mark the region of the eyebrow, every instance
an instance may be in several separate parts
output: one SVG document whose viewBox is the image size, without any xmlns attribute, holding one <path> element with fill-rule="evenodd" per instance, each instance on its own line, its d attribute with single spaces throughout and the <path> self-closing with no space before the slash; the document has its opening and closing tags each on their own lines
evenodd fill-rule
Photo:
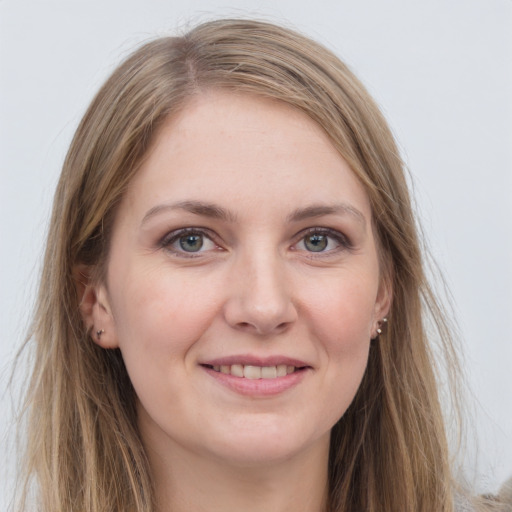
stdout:
<svg viewBox="0 0 512 512">
<path fill-rule="evenodd" d="M 298 208 L 288 216 L 288 222 L 296 222 L 312 218 L 328 215 L 350 215 L 364 226 L 366 226 L 366 219 L 363 213 L 355 207 L 345 203 L 339 203 L 331 205 L 325 205 L 321 204 L 317 205 L 313 205 L 303 208 Z"/>
<path fill-rule="evenodd" d="M 230 222 L 236 222 L 236 216 L 234 213 L 227 210 L 214 204 L 200 201 L 190 201 L 184 201 L 173 203 L 166 203 L 158 205 L 150 209 L 145 215 L 141 222 L 141 225 L 145 224 L 151 218 L 163 212 L 182 210 L 189 212 L 193 214 L 225 221 Z"/>
<path fill-rule="evenodd" d="M 190 200 L 173 203 L 164 203 L 153 207 L 147 212 L 141 222 L 141 226 L 158 214 L 169 211 L 182 210 L 189 212 L 196 215 L 217 219 L 233 223 L 237 220 L 236 214 L 212 203 Z M 350 215 L 364 226 L 366 226 L 366 219 L 362 212 L 350 205 L 345 203 L 339 203 L 331 205 L 325 205 L 321 204 L 295 209 L 287 218 L 287 222 L 297 222 L 317 217 L 328 215 Z"/>
</svg>

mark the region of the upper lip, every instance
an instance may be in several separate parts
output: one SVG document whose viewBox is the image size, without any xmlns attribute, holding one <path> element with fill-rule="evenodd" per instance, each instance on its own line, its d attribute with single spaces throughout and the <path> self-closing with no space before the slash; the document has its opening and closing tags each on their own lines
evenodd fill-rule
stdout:
<svg viewBox="0 0 512 512">
<path fill-rule="evenodd" d="M 264 357 L 246 354 L 244 355 L 234 355 L 205 360 L 200 363 L 201 365 L 216 366 L 229 366 L 237 364 L 264 367 L 283 365 L 292 366 L 297 367 L 295 368 L 309 367 L 309 364 L 301 360 L 294 358 L 281 355 L 266 356 Z"/>
</svg>

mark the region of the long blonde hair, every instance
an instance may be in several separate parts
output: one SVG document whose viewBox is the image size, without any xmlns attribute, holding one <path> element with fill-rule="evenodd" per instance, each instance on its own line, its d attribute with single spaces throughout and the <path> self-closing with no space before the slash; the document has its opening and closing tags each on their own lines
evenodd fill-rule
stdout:
<svg viewBox="0 0 512 512">
<path fill-rule="evenodd" d="M 366 189 L 371 204 L 384 275 L 394 289 L 389 325 L 378 341 L 372 344 L 366 373 L 354 401 L 332 431 L 329 470 L 329 511 L 386 511 L 451 512 L 453 484 L 433 355 L 426 335 L 425 316 L 430 314 L 448 366 L 456 373 L 457 369 L 450 332 L 425 277 L 421 248 L 401 159 L 387 124 L 373 100 L 347 67 L 326 48 L 290 30 L 266 23 L 243 20 L 220 20 L 201 24 L 181 37 L 160 38 L 141 47 L 116 69 L 94 99 L 77 130 L 67 156 L 56 193 L 36 311 L 29 345 L 34 344 L 35 362 L 27 396 L 28 434 L 24 496 L 33 476 L 37 480 L 39 509 L 46 512 L 154 511 L 153 494 L 148 465 L 137 428 L 135 396 L 119 350 L 104 350 L 93 343 L 80 317 L 74 272 L 78 263 L 94 266 L 100 276 L 109 251 L 109 236 L 118 203 L 165 119 L 186 107 L 188 98 L 207 89 L 218 88 L 272 98 L 302 111 L 324 129 Z"/>
</svg>

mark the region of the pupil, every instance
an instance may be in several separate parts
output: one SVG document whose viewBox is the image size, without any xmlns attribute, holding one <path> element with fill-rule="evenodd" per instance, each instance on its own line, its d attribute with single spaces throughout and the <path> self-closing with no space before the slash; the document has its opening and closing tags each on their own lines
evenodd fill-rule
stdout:
<svg viewBox="0 0 512 512">
<path fill-rule="evenodd" d="M 200 250 L 203 245 L 203 240 L 201 235 L 187 235 L 179 239 L 180 246 L 184 251 L 191 252 L 196 252 Z"/>
<path fill-rule="evenodd" d="M 327 236 L 319 234 L 314 234 L 306 237 L 305 241 L 305 245 L 308 250 L 314 252 L 319 252 L 324 250 L 327 246 L 328 241 Z"/>
</svg>

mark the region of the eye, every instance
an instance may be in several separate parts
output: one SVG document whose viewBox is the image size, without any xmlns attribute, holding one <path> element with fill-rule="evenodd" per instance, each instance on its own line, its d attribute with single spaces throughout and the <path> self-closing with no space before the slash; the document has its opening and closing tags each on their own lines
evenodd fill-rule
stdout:
<svg viewBox="0 0 512 512">
<path fill-rule="evenodd" d="M 161 243 L 161 246 L 175 254 L 187 257 L 218 249 L 218 245 L 204 232 L 196 228 L 186 228 L 172 232 L 165 236 Z"/>
<path fill-rule="evenodd" d="M 204 241 L 203 235 L 199 234 L 190 234 L 180 237 L 178 240 L 179 245 L 181 249 L 182 249 L 186 252 L 197 252 L 203 247 Z"/>
<path fill-rule="evenodd" d="M 311 228 L 301 239 L 296 245 L 295 248 L 299 250 L 304 250 L 308 252 L 315 253 L 329 252 L 352 247 L 346 236 L 339 232 L 331 229 L 321 228 Z"/>
<path fill-rule="evenodd" d="M 312 234 L 307 236 L 303 239 L 304 245 L 307 250 L 313 252 L 321 252 L 325 250 L 328 246 L 329 240 L 327 236 L 323 234 Z"/>
</svg>

